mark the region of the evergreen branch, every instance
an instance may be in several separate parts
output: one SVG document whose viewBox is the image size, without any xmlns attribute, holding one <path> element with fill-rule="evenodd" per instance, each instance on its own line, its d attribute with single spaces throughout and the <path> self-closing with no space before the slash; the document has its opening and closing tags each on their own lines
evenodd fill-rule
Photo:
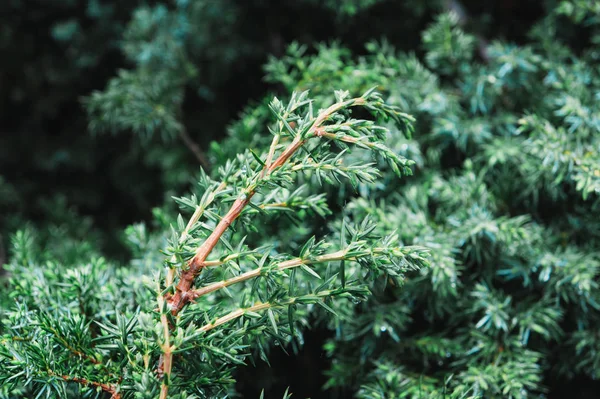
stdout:
<svg viewBox="0 0 600 399">
<path fill-rule="evenodd" d="M 166 301 L 163 295 L 159 294 L 157 299 L 160 313 L 160 321 L 162 326 L 164 341 L 161 345 L 162 354 L 159 363 L 158 371 L 159 377 L 162 377 L 160 399 L 167 399 L 173 363 L 173 348 L 170 343 L 170 330 L 171 326 L 167 318 Z"/>
<path fill-rule="evenodd" d="M 334 261 L 344 260 L 348 249 L 334 252 L 334 253 L 319 256 L 313 259 L 294 258 L 280 263 L 274 266 L 260 267 L 249 271 L 227 280 L 214 283 L 202 288 L 190 291 L 190 296 L 194 299 L 215 291 L 259 276 L 264 273 L 269 273 L 288 269 L 305 265 L 322 263 Z"/>
<path fill-rule="evenodd" d="M 227 213 L 220 221 L 209 236 L 198 249 L 194 257 L 189 261 L 187 269 L 181 273 L 179 282 L 176 287 L 176 292 L 169 300 L 172 314 L 176 315 L 190 301 L 189 292 L 192 288 L 195 277 L 200 273 L 208 256 L 217 244 L 224 233 L 237 218 L 248 204 L 256 192 L 260 180 L 266 179 L 276 170 L 283 165 L 300 149 L 318 128 L 334 114 L 342 109 L 366 104 L 365 98 L 370 92 L 361 97 L 339 102 L 332 105 L 321 113 L 306 129 L 306 133 L 304 137 L 300 134 L 296 135 L 293 140 L 283 151 L 275 161 L 269 165 L 265 165 L 266 172 L 260 174 L 257 181 L 245 190 L 244 194 L 237 198 Z"/>
<path fill-rule="evenodd" d="M 161 347 L 162 352 L 157 370 L 157 374 L 163 379 L 161 386 L 161 399 L 167 398 L 168 394 L 168 381 L 170 378 L 172 367 L 173 348 L 170 343 L 170 331 L 172 326 L 169 321 L 166 313 L 168 301 L 162 293 L 157 294 L 158 309 L 161 314 L 160 319 L 163 331 L 164 341 Z M 203 197 L 200 204 L 197 205 L 179 239 L 180 244 L 184 243 L 187 239 L 191 230 L 201 217 L 209 206 L 215 199 L 217 195 L 227 188 L 227 180 L 223 180 L 215 189 L 207 192 Z M 167 288 L 172 286 L 175 273 L 175 267 L 169 267 L 165 281 Z M 226 259 L 219 261 L 209 261 L 205 262 L 205 266 L 218 266 L 235 258 Z M 177 260 L 174 254 L 169 261 L 172 266 Z M 239 176 L 240 172 L 238 171 L 233 176 Z"/>
<path fill-rule="evenodd" d="M 273 305 L 269 303 L 260 303 L 247 308 L 241 308 L 233 311 L 219 318 L 213 322 L 205 325 L 200 328 L 199 331 L 206 332 L 236 319 L 240 317 L 249 312 L 256 312 L 268 309 L 272 307 Z"/>
<path fill-rule="evenodd" d="M 253 152 L 254 158 L 264 167 L 249 180 L 230 208 L 195 252 L 186 269 L 181 272 L 174 294 L 168 293 L 172 286 L 175 269 L 170 267 L 166 280 L 167 290 L 158 295 L 158 302 L 164 338 L 161 348 L 163 353 L 159 361 L 159 374 L 162 378 L 160 399 L 167 399 L 173 362 L 173 349 L 169 341 L 170 327 L 167 312 L 175 316 L 193 299 L 211 291 L 193 290 L 194 281 L 204 267 L 220 264 L 223 260 L 209 263 L 207 259 L 224 234 L 232 224 L 242 213 L 258 190 L 265 185 L 283 185 L 293 170 L 287 170 L 277 173 L 309 139 L 319 137 L 326 121 L 339 116 L 337 112 L 356 106 L 364 106 L 375 115 L 393 119 L 399 123 L 404 123 L 406 132 L 410 131 L 410 117 L 385 104 L 379 95 L 371 89 L 361 97 L 345 100 L 349 93 L 339 91 L 335 93 L 337 102 L 318 114 L 314 119 L 312 115 L 312 104 L 306 97 L 306 92 L 299 95 L 293 94 L 286 111 L 277 98 L 269 106 L 279 121 L 279 132 L 274 135 L 265 163 Z M 362 133 L 374 133 L 375 138 L 380 138 L 385 129 L 375 126 L 371 123 L 359 120 L 352 120 L 351 124 L 343 128 L 351 130 L 356 129 Z M 402 162 L 387 147 L 380 145 L 376 147 L 372 145 L 366 147 L 383 154 L 385 158 L 392 160 L 393 169 L 400 175 L 400 171 L 396 164 Z M 224 284 L 209 286 L 208 290 L 214 290 L 258 276 L 262 269 L 257 269 L 235 278 Z M 355 168 L 346 168 L 336 172 L 343 176 L 348 176 L 349 172 L 363 180 L 371 180 L 371 176 L 364 175 Z M 275 158 L 281 134 L 293 137 L 292 141 L 282 149 L 279 156 Z M 203 212 L 198 206 L 184 232 L 187 234 Z M 298 117 L 292 112 L 308 104 L 308 112 L 304 118 Z M 279 265 L 286 268 L 304 265 L 297 260 Z M 221 319 L 222 323 L 239 316 L 238 312 Z M 253 169 L 247 161 L 243 169 Z M 406 175 L 411 172 L 405 167 L 403 171 Z M 341 252 L 335 254 L 333 259 L 340 256 Z M 262 208 L 253 205 L 257 210 Z M 372 170 L 368 173 L 374 174 Z"/>
<path fill-rule="evenodd" d="M 85 378 L 71 376 L 63 374 L 55 374 L 52 370 L 48 370 L 47 372 L 49 376 L 58 377 L 67 382 L 74 382 L 83 385 L 90 386 L 98 388 L 107 393 L 111 394 L 110 399 L 121 399 L 122 396 L 119 392 L 118 386 L 113 385 L 105 383 L 101 383 L 94 381 L 89 380 Z"/>
<path fill-rule="evenodd" d="M 333 133 L 329 132 L 325 129 L 317 129 L 314 134 L 319 137 L 327 138 L 328 139 L 345 143 L 349 143 L 357 146 L 377 152 L 385 159 L 390 161 L 392 168 L 396 174 L 412 174 L 410 167 L 415 162 L 405 158 L 397 154 L 381 143 L 369 141 L 369 137 L 365 136 L 356 137 L 341 133 Z"/>
<path fill-rule="evenodd" d="M 262 172 L 261 177 L 264 177 L 267 172 L 269 169 L 277 146 L 279 141 L 280 136 L 279 134 L 275 134 L 272 141 L 267 158 L 265 162 L 265 165 Z"/>
<path fill-rule="evenodd" d="M 75 355 L 81 358 L 89 361 L 92 363 L 97 365 L 102 363 L 93 357 L 89 355 L 78 350 L 69 344 L 67 340 L 60 336 L 57 331 L 47 326 L 42 327 L 46 329 L 53 334 L 56 339 L 69 351 Z"/>
<path fill-rule="evenodd" d="M 391 248 L 375 248 L 371 249 L 361 248 L 364 243 L 354 243 L 341 250 L 331 253 L 317 256 L 313 258 L 307 258 L 299 257 L 263 267 L 259 267 L 232 278 L 214 283 L 199 289 L 191 290 L 189 294 L 192 300 L 204 295 L 259 276 L 282 271 L 305 265 L 309 265 L 339 261 L 357 261 L 364 258 L 374 259 L 378 256 L 398 256 L 405 257 L 414 250 L 426 252 L 425 248 L 415 247 Z M 422 254 L 414 257 L 415 261 Z"/>
<path fill-rule="evenodd" d="M 206 332 L 237 319 L 245 315 L 251 315 L 254 313 L 270 309 L 279 308 L 299 303 L 307 304 L 308 303 L 317 303 L 325 298 L 337 295 L 343 295 L 348 293 L 347 291 L 342 289 L 343 290 L 325 290 L 310 294 L 287 298 L 271 302 L 259 303 L 249 307 L 237 309 L 221 317 L 217 318 L 214 322 L 206 324 L 198 329 L 199 332 Z M 353 294 L 365 294 L 369 290 L 364 287 L 353 287 Z"/>
<path fill-rule="evenodd" d="M 82 359 L 86 360 L 95 365 L 100 365 L 106 369 L 105 365 L 95 357 L 86 353 L 85 353 L 71 345 L 68 341 L 58 329 L 54 327 L 52 323 L 53 319 L 43 313 L 39 316 L 42 322 L 40 325 L 41 328 L 52 334 L 53 337 L 66 349 L 74 355 Z M 61 327 L 59 324 L 59 328 Z M 21 339 L 22 341 L 25 339 Z"/>
<path fill-rule="evenodd" d="M 244 208 L 250 201 L 255 192 L 251 189 L 248 193 L 236 200 L 229 211 L 216 227 L 211 234 L 196 252 L 196 254 L 189 263 L 189 268 L 182 273 L 179 282 L 176 287 L 176 294 L 169 299 L 171 307 L 171 312 L 175 315 L 190 301 L 189 292 L 192 287 L 194 279 L 201 269 L 206 266 L 204 262 L 223 234 L 231 224 L 241 213 Z M 160 399 L 166 399 L 168 395 L 169 381 L 172 368 L 172 349 L 169 344 L 169 327 L 167 317 L 163 310 L 165 303 L 161 296 L 159 296 L 159 309 L 161 312 L 161 321 L 165 338 L 163 353 L 159 362 L 159 374 L 165 373 L 161 387 Z M 299 139 L 298 135 L 290 145 L 271 166 L 266 167 L 265 177 L 277 167 L 286 162 L 303 143 Z M 169 272 L 173 273 L 173 267 Z M 201 214 L 199 211 L 198 218 Z"/>
<path fill-rule="evenodd" d="M 168 320 L 166 312 L 166 301 L 161 292 L 157 297 L 158 309 L 161 314 L 160 319 L 163 331 L 164 342 L 161 346 L 162 353 L 157 371 L 159 376 L 163 378 L 161 385 L 160 399 L 166 399 L 168 395 L 168 384 L 172 369 L 172 365 L 173 349 L 170 343 L 170 332 L 171 326 Z M 223 180 L 215 190 L 211 192 L 200 205 L 197 206 L 180 237 L 179 242 L 182 243 L 186 240 L 191 229 L 200 218 L 208 206 L 214 201 L 216 194 L 225 189 L 227 185 Z M 172 287 L 175 270 L 172 266 L 167 272 L 166 281 L 166 287 Z M 176 259 L 174 254 L 171 259 L 171 264 L 175 263 Z"/>
</svg>

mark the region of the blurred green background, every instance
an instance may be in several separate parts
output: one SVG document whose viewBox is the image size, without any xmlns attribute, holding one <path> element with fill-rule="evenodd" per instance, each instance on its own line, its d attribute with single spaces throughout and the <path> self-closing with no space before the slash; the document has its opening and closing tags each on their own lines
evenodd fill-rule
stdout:
<svg viewBox="0 0 600 399">
<path fill-rule="evenodd" d="M 151 1 L 65 0 L 47 0 L 29 1 L 7 0 L 0 3 L 0 233 L 5 247 L 8 233 L 25 221 L 41 226 L 70 209 L 90 217 L 106 254 L 124 260 L 127 256 L 117 234 L 131 222 L 151 219 L 151 207 L 161 204 L 167 195 L 181 192 L 192 180 L 199 162 L 180 140 L 162 140 L 159 133 L 145 140 L 130 134 L 93 134 L 82 101 L 95 90 L 103 90 L 120 69 L 134 69 L 139 62 L 130 54 L 135 51 L 141 58 L 152 50 L 136 48 L 136 34 L 146 35 L 146 46 L 161 38 L 151 29 L 178 29 L 192 24 L 196 36 L 182 45 L 191 48 L 186 62 L 193 63 L 193 75 L 182 84 L 181 115 L 189 135 L 204 150 L 211 141 L 224 137 L 227 126 L 249 102 L 262 98 L 267 91 L 277 92 L 278 88 L 264 81 L 262 66 L 270 55 L 282 55 L 288 44 L 294 40 L 304 44 L 338 41 L 358 54 L 364 53 L 364 45 L 368 40 L 385 38 L 398 49 L 419 51 L 419 33 L 441 9 L 457 6 L 443 1 L 326 1 L 300 0 L 196 1 L 198 11 L 171 25 L 166 20 L 189 6 L 187 1 L 159 2 Z M 471 17 L 470 24 L 485 36 L 520 41 L 531 24 L 545 11 L 540 1 L 465 1 L 460 5 Z"/>
</svg>

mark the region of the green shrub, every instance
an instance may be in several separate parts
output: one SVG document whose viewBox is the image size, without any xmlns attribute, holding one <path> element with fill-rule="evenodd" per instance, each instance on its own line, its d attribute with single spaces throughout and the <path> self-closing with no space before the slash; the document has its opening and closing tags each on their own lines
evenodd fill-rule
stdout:
<svg viewBox="0 0 600 399">
<path fill-rule="evenodd" d="M 536 397 L 575 378 L 598 379 L 598 302 L 600 155 L 600 109 L 597 105 L 600 82 L 597 43 L 599 28 L 598 10 L 585 2 L 564 3 L 532 27 L 528 43 L 523 45 L 494 41 L 488 44 L 462 30 L 456 14 L 443 14 L 423 34 L 423 58 L 397 51 L 386 41 L 368 43 L 366 56 L 355 57 L 339 44 L 319 45 L 314 53 L 294 43 L 283 58 L 272 58 L 266 67 L 267 78 L 289 90 L 309 90 L 319 105 L 331 101 L 330 88 L 343 87 L 354 94 L 374 85 L 383 91 L 388 101 L 416 117 L 415 137 L 409 140 L 391 129 L 385 143 L 397 153 L 415 160 L 415 178 L 397 181 L 383 164 L 382 185 L 360 185 L 356 196 L 350 188 L 329 192 L 330 201 L 337 201 L 339 212 L 329 221 L 327 231 L 339 231 L 343 220 L 375 220 L 379 235 L 396 228 L 402 243 L 432 248 L 431 267 L 408 279 L 400 290 L 387 284 L 373 286 L 374 298 L 356 308 L 339 302 L 334 309 L 341 318 L 317 318 L 316 325 L 325 325 L 336 333 L 324 346 L 331 361 L 326 387 L 330 394 L 352 391 L 358 398 Z M 247 113 L 229 129 L 231 138 L 213 147 L 223 159 L 244 146 L 263 146 L 268 136 L 258 128 L 266 114 L 255 111 Z M 578 28 L 562 19 L 565 14 L 578 22 L 587 21 L 591 38 L 577 54 L 562 40 L 559 33 Z M 278 226 L 275 232 L 293 247 L 293 238 L 312 233 Z"/>
<path fill-rule="evenodd" d="M 188 223 L 167 203 L 155 209 L 153 223 L 130 225 L 124 236 L 134 258 L 124 266 L 102 258 L 90 223 L 59 202 L 47 205 L 60 213 L 47 229 L 24 228 L 14 234 L 2 294 L 0 377 L 3 397 L 99 397 L 182 398 L 234 396 L 234 369 L 261 359 L 268 362 L 274 350 L 298 351 L 309 328 L 331 331 L 323 346 L 331 366 L 325 371 L 327 398 L 349 394 L 359 398 L 526 398 L 556 393 L 562 384 L 598 379 L 600 356 L 598 304 L 600 177 L 600 52 L 600 9 L 591 1 L 544 2 L 548 10 L 520 43 L 485 39 L 470 32 L 464 14 L 443 13 L 423 31 L 421 47 L 414 53 L 400 52 L 386 39 L 369 42 L 360 57 L 338 42 L 309 47 L 293 42 L 282 56 L 270 58 L 265 67 L 267 81 L 279 88 L 278 101 L 271 94 L 249 106 L 230 127 L 228 139 L 212 143 L 204 156 L 212 171 L 200 174 L 192 196 L 175 199 Z M 209 28 L 186 25 L 188 16 L 211 11 L 209 2 L 180 3 L 170 10 L 159 6 L 139 9 L 127 31 L 124 50 L 136 68 L 118 73 L 104 90 L 86 100 L 92 129 L 133 132 L 147 139 L 160 135 L 167 142 L 187 131 L 182 104 L 185 89 L 207 94 L 217 75 L 198 73 L 208 42 L 181 41 L 180 30 Z M 174 187 L 182 183 L 180 157 L 155 145 L 151 152 Z M 339 13 L 343 18 L 386 5 L 379 1 L 347 1 Z M 0 180 L 3 202 L 20 203 L 13 186 Z M 235 52 L 226 45 L 213 55 L 220 60 L 235 60 Z"/>
<path fill-rule="evenodd" d="M 307 305 L 316 305 L 333 313 L 332 298 L 341 297 L 352 303 L 364 300 L 369 294 L 367 282 L 386 277 L 398 283 L 404 272 L 426 265 L 427 250 L 418 246 L 398 246 L 398 236 L 392 232 L 384 238 L 370 234 L 377 228 L 366 219 L 362 223 L 343 225 L 335 242 L 327 237 L 310 237 L 299 250 L 288 254 L 272 243 L 255 247 L 247 232 L 260 232 L 260 221 L 292 212 L 313 212 L 322 216 L 331 213 L 321 193 L 306 191 L 306 185 L 298 184 L 298 175 L 310 175 L 330 184 L 345 178 L 353 185 L 373 182 L 380 173 L 371 162 L 345 163 L 343 154 L 352 146 L 384 158 L 399 177 L 411 173 L 411 161 L 396 154 L 382 143 L 388 130 L 373 121 L 351 117 L 352 107 L 363 108 L 382 120 L 393 120 L 406 135 L 412 130 L 411 117 L 384 103 L 379 95 L 371 90 L 351 99 L 347 92 L 335 92 L 336 101 L 327 108 L 315 108 L 305 92 L 292 95 L 286 106 L 276 98 L 268 105 L 275 118 L 271 145 L 262 155 L 251 150 L 238 155 L 215 173 L 216 180 L 202 174 L 199 195 L 175 199 L 190 219 L 186 224 L 180 215 L 162 249 L 167 260 L 156 259 L 156 242 L 148 239 L 143 226 L 129 228 L 128 238 L 141 258 L 125 268 L 118 268 L 97 256 L 82 266 L 80 260 L 95 254 L 90 250 L 73 259 L 63 257 L 68 250 L 36 247 L 34 234 L 24 230 L 14 235 L 7 303 L 16 301 L 6 309 L 0 358 L 0 381 L 6 394 L 68 397 L 108 394 L 113 398 L 185 398 L 223 396 L 230 388 L 232 367 L 243 363 L 255 347 L 266 361 L 266 348 L 270 342 L 286 343 L 303 323 Z M 311 278 L 297 276 L 299 269 Z M 344 150 L 335 151 L 331 143 Z"/>
</svg>

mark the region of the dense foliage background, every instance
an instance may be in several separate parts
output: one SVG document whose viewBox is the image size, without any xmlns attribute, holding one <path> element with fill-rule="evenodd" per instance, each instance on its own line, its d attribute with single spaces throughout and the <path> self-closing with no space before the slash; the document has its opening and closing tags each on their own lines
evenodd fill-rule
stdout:
<svg viewBox="0 0 600 399">
<path fill-rule="evenodd" d="M 432 267 L 408 276 L 403 288 L 373 286 L 374 297 L 364 304 L 336 303 L 337 320 L 316 311 L 309 313 L 303 345 L 269 351 L 270 368 L 263 363 L 238 368 L 236 389 L 246 397 L 257 397 L 263 387 L 268 397 L 280 397 L 288 385 L 297 397 L 403 398 L 408 397 L 565 397 L 595 397 L 600 359 L 598 284 L 600 222 L 600 6 L 592 1 L 413 1 L 347 0 L 337 1 L 197 0 L 121 2 L 94 0 L 33 3 L 15 0 L 0 3 L 0 100 L 0 262 L 8 264 L 2 299 L 7 314 L 20 294 L 16 281 L 28 279 L 26 270 L 52 261 L 68 270 L 101 254 L 110 262 L 142 271 L 144 264 L 161 263 L 159 250 L 178 211 L 170 196 L 194 192 L 201 166 L 213 173 L 229 159 L 249 148 L 269 148 L 271 115 L 267 106 L 274 94 L 286 101 L 293 91 L 308 89 L 318 108 L 331 104 L 336 88 L 358 95 L 375 85 L 388 101 L 416 117 L 415 137 L 409 140 L 392 129 L 387 145 L 415 162 L 414 176 L 397 180 L 383 162 L 379 184 L 326 189 L 332 213 L 325 218 L 307 215 L 309 223 L 298 228 L 288 220 L 274 219 L 247 241 L 256 245 L 275 242 L 283 249 L 296 250 L 307 237 L 339 231 L 342 218 L 359 221 L 369 215 L 382 234 L 397 229 L 403 243 L 431 247 Z M 319 190 L 317 181 L 307 179 L 306 184 Z"/>
</svg>

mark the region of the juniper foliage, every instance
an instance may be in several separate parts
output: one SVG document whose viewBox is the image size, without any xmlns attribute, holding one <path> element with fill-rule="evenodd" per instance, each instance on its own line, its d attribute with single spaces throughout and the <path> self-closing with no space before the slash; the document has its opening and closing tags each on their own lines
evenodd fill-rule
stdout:
<svg viewBox="0 0 600 399">
<path fill-rule="evenodd" d="M 370 294 L 367 282 L 386 277 L 398 283 L 406 272 L 426 265 L 427 250 L 419 246 L 398 246 L 398 234 L 373 235 L 376 226 L 368 221 L 344 225 L 334 242 L 330 235 L 310 238 L 296 251 L 286 253 L 272 243 L 256 246 L 246 240 L 247 232 L 260 231 L 258 220 L 301 210 L 322 215 L 331 213 L 322 194 L 298 183 L 298 175 L 307 174 L 331 183 L 346 179 L 353 185 L 374 182 L 380 171 L 370 162 L 344 163 L 344 155 L 352 146 L 379 155 L 399 177 L 411 173 L 410 162 L 381 143 L 388 129 L 371 120 L 352 118 L 352 107 L 363 108 L 377 118 L 394 122 L 405 134 L 410 135 L 412 118 L 383 102 L 380 95 L 370 89 L 361 96 L 350 99 L 348 92 L 335 91 L 335 102 L 327 108 L 315 108 L 307 92 L 293 93 L 286 105 L 276 98 L 268 105 L 274 118 L 271 143 L 262 154 L 250 149 L 229 161 L 211 177 L 202 173 L 197 194 L 176 199 L 189 221 L 179 216 L 162 246 L 162 261 L 154 242 L 148 240 L 143 226 L 132 227 L 127 233 L 140 258 L 124 269 L 111 264 L 90 250 L 69 258 L 54 258 L 52 248 L 36 248 L 35 237 L 25 229 L 13 237 L 13 254 L 7 271 L 10 275 L 0 358 L 0 380 L 5 396 L 70 397 L 82 396 L 121 398 L 181 398 L 214 397 L 226 394 L 232 388 L 231 368 L 244 363 L 254 349 L 263 360 L 267 360 L 265 348 L 274 342 L 287 343 L 306 322 L 306 305 L 318 306 L 334 314 L 334 297 L 358 303 Z M 79 264 L 84 257 L 92 258 L 87 264 Z M 332 143 L 343 150 L 333 151 Z"/>
<path fill-rule="evenodd" d="M 297 352 L 308 329 L 329 329 L 332 337 L 323 344 L 330 363 L 324 394 L 331 398 L 348 393 L 357 398 L 540 398 L 573 380 L 599 378 L 598 306 L 600 151 L 599 69 L 600 11 L 592 1 L 544 2 L 548 13 L 532 27 L 524 43 L 485 40 L 471 32 L 460 9 L 439 15 L 424 31 L 418 53 L 401 52 L 384 39 L 368 43 L 362 57 L 337 42 L 313 47 L 292 43 L 283 56 L 272 57 L 265 66 L 266 79 L 282 90 L 250 105 L 229 128 L 229 138 L 211 144 L 204 156 L 212 172 L 201 173 L 191 195 L 176 198 L 182 217 L 168 204 L 154 210 L 154 223 L 131 225 L 124 234 L 134 259 L 125 266 L 106 260 L 91 237 L 91 223 L 66 210 L 45 230 L 26 227 L 13 235 L 1 296 L 0 397 L 84 397 L 189 398 L 234 395 L 234 369 L 268 360 L 273 351 Z M 190 88 L 209 99 L 214 76 L 201 67 L 210 42 L 194 41 L 232 29 L 233 25 L 199 26 L 187 23 L 228 2 L 179 2 L 173 7 L 140 7 L 127 29 L 123 49 L 134 65 L 85 101 L 93 130 L 134 131 L 141 139 L 186 137 L 182 96 Z M 344 1 L 340 20 L 383 5 L 383 1 Z M 179 180 L 182 164 L 160 145 L 151 152 Z M 212 57 L 233 60 L 235 51 L 223 45 Z M 13 187 L 0 182 L 4 202 L 15 198 Z"/>
</svg>

